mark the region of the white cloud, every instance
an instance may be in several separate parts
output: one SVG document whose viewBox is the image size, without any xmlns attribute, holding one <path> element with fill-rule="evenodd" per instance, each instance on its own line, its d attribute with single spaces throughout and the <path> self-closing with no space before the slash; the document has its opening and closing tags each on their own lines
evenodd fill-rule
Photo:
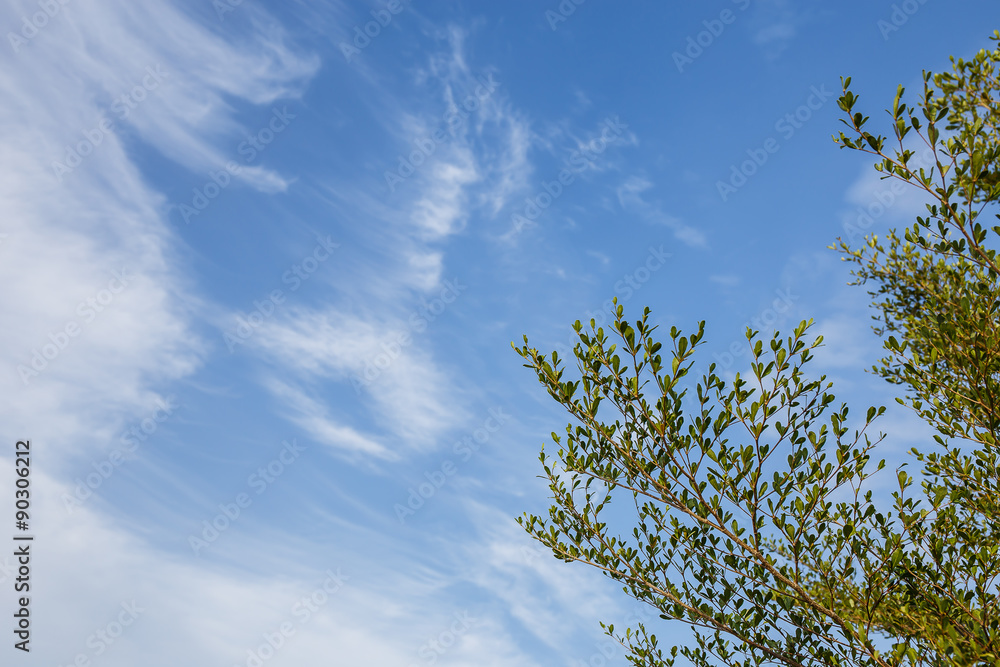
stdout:
<svg viewBox="0 0 1000 667">
<path fill-rule="evenodd" d="M 799 26 L 811 20 L 815 9 L 796 6 L 788 0 L 759 0 L 755 5 L 750 24 L 754 43 L 758 45 L 767 59 L 772 60 L 780 56 L 788 47 L 797 35 Z"/>
<path fill-rule="evenodd" d="M 338 536 L 319 548 L 294 536 L 247 524 L 253 517 L 242 517 L 222 534 L 200 561 L 180 556 L 189 550 L 182 526 L 159 534 L 178 534 L 178 552 L 150 544 L 138 534 L 125 530 L 89 504 L 67 515 L 57 498 L 71 489 L 38 470 L 32 477 L 34 510 L 48 519 L 37 524 L 32 562 L 34 576 L 46 582 L 31 595 L 35 633 L 30 647 L 33 664 L 71 664 L 78 654 L 110 666 L 241 665 L 285 624 L 292 630 L 265 664 L 280 667 L 326 665 L 333 652 L 343 664 L 404 665 L 420 660 L 419 650 L 451 626 L 456 614 L 467 610 L 476 622 L 437 662 L 444 665 L 481 664 L 498 667 L 530 664 L 506 629 L 502 614 L 464 605 L 446 590 L 448 580 L 434 567 L 415 564 L 425 556 L 395 551 L 383 528 L 336 523 Z M 14 475 L 12 462 L 0 458 L 0 481 L 9 489 Z M 0 581 L 9 584 L 11 556 L 0 556 Z M 361 543 L 383 555 L 374 560 L 356 545 Z M 129 622 L 121 632 L 111 626 L 122 618 Z M 477 655 L 482 649 L 491 651 L 489 659 Z M 114 640 L 101 640 L 98 631 Z"/>
<path fill-rule="evenodd" d="M 441 369 L 419 334 L 427 322 L 415 329 L 411 321 L 422 318 L 417 301 L 438 301 L 449 288 L 445 246 L 453 236 L 465 232 L 473 215 L 495 215 L 513 193 L 521 189 L 530 170 L 528 159 L 531 137 L 527 122 L 507 102 L 502 79 L 489 69 L 474 72 L 465 55 L 465 32 L 453 27 L 440 35 L 447 46 L 432 55 L 415 76 L 420 87 L 436 91 L 435 103 L 405 101 L 370 75 L 362 79 L 377 107 L 373 112 L 388 136 L 395 138 L 410 169 L 399 168 L 399 158 L 388 159 L 384 171 L 394 175 L 347 185 L 329 185 L 326 190 L 335 207 L 369 223 L 351 230 L 358 242 L 349 260 L 357 268 L 348 287 L 334 286 L 341 296 L 365 305 L 363 309 L 328 305 L 296 308 L 265 326 L 253 342 L 265 355 L 282 360 L 285 370 L 294 370 L 294 377 L 280 377 L 281 395 L 293 401 L 302 419 L 323 418 L 312 427 L 328 429 L 327 443 L 340 440 L 339 419 L 326 413 L 319 398 L 303 401 L 302 396 L 317 396 L 316 383 L 331 382 L 360 388 L 355 399 L 374 412 L 387 433 L 417 451 L 433 447 L 444 432 L 461 422 L 465 413 L 449 374 Z M 385 186 L 391 180 L 389 197 L 372 195 Z M 377 376 L 359 387 L 357 377 Z M 406 344 L 397 343 L 402 334 L 408 335 Z"/>
<path fill-rule="evenodd" d="M 796 35 L 797 31 L 794 25 L 790 23 L 775 23 L 759 30 L 754 35 L 754 42 L 759 45 L 767 45 L 777 41 L 786 41 L 791 39 Z"/>
<path fill-rule="evenodd" d="M 269 388 L 293 409 L 293 420 L 323 442 L 353 452 L 367 452 L 382 458 L 392 458 L 391 454 L 371 436 L 363 435 L 336 422 L 318 399 L 308 397 L 305 389 L 295 387 L 292 382 L 307 386 L 324 379 L 352 385 L 358 391 L 353 400 L 370 399 L 376 419 L 390 434 L 406 443 L 407 447 L 419 450 L 435 446 L 440 435 L 460 421 L 464 412 L 450 388 L 450 381 L 415 340 L 420 335 L 410 318 L 368 319 L 332 307 L 327 309 L 294 309 L 287 318 L 277 319 L 261 327 L 251 341 L 267 354 L 279 360 L 283 368 L 295 373 L 294 379 L 268 381 Z"/>
<path fill-rule="evenodd" d="M 468 151 L 462 151 L 462 155 L 456 156 L 462 162 L 440 162 L 428 168 L 431 172 L 426 185 L 415 204 L 411 219 L 416 227 L 426 238 L 435 239 L 443 238 L 459 231 L 464 227 L 468 213 L 466 201 L 466 187 L 479 180 L 479 174 Z"/>
<path fill-rule="evenodd" d="M 893 178 L 883 179 L 880 173 L 866 167 L 844 195 L 851 208 L 841 213 L 841 238 L 851 246 L 857 247 L 864 237 L 871 234 L 883 236 L 888 228 L 911 225 L 916 217 L 928 215 L 925 205 L 931 198 L 918 188 Z M 916 168 L 929 165 L 918 160 L 926 155 L 918 152 L 912 166 Z"/>
<path fill-rule="evenodd" d="M 824 346 L 815 351 L 816 364 L 825 369 L 863 369 L 870 366 L 880 354 L 880 345 L 871 330 L 872 321 L 867 313 L 843 311 L 821 319 L 811 331 L 812 336 L 822 335 L 824 339 Z"/>
<path fill-rule="evenodd" d="M 249 1 L 237 7 L 259 31 L 230 41 L 222 36 L 231 24 L 208 28 L 165 2 L 134 3 L 75 0 L 15 57 L 5 51 L 0 69 L 0 89 L 8 103 L 0 111 L 0 235 L 0 267 L 6 286 L 0 304 L 11 325 L 0 332 L 10 362 L 0 382 L 1 414 L 7 439 L 26 432 L 56 467 L 63 456 L 103 448 L 126 420 L 146 415 L 169 383 L 194 375 L 208 355 L 195 323 L 220 317 L 185 277 L 183 248 L 165 220 L 166 201 L 137 166 L 136 151 L 150 147 L 188 169 L 206 173 L 232 157 L 231 137 L 245 130 L 235 118 L 235 103 L 267 105 L 297 94 L 319 65 L 315 58 L 298 56 L 285 46 L 280 30 Z M 71 485 L 39 468 L 34 477 L 40 546 L 36 572 L 46 580 L 35 599 L 38 626 L 60 640 L 33 645 L 34 660 L 63 665 L 89 650 L 86 638 L 118 616 L 120 603 L 135 600 L 143 614 L 101 659 L 107 665 L 238 664 L 288 617 L 293 603 L 316 588 L 326 569 L 342 561 L 351 581 L 267 665 L 327 664 L 332 653 L 346 664 L 398 665 L 412 662 L 423 642 L 441 631 L 453 611 L 440 572 L 412 565 L 421 554 L 387 555 L 376 563 L 362 542 L 388 554 L 400 542 L 341 520 L 327 550 L 244 517 L 202 561 L 192 561 L 183 526 L 163 525 L 197 519 L 176 516 L 152 524 L 121 504 L 118 517 L 97 498 L 68 516 L 58 499 Z M 390 436 L 424 451 L 464 417 L 453 380 L 419 341 L 404 348 L 360 399 L 380 418 L 376 435 L 353 424 L 349 410 L 326 398 L 324 380 L 344 383 L 393 342 L 390 335 L 409 327 L 407 304 L 442 289 L 446 239 L 462 231 L 473 208 L 499 206 L 521 183 L 531 136 L 526 124 L 506 107 L 491 108 L 414 181 L 419 193 L 399 201 L 372 236 L 384 242 L 367 280 L 359 279 L 358 309 L 337 306 L 292 309 L 257 330 L 251 343 L 284 365 L 261 383 L 280 399 L 289 419 L 319 441 L 355 457 L 393 458 Z M 498 612 L 467 634 L 438 664 L 528 665 Z M 83 141 L 121 94 L 129 92 L 158 63 L 167 74 L 110 134 L 105 132 L 80 165 L 58 181 L 50 164 Z M 32 350 L 58 342 L 72 319 L 81 329 L 25 388 L 15 365 L 30 362 Z M 262 165 L 242 172 L 245 182 L 266 192 L 281 191 L 290 180 Z M 27 0 L 1 9 L 4 25 L 15 25 L 38 5 Z M 90 321 L 77 308 L 91 298 L 103 308 Z M 10 488 L 12 465 L 0 458 L 0 486 Z M 198 487 L 185 477 L 173 492 L 194 496 Z M 124 268 L 124 289 L 111 279 Z M 177 545 L 150 543 L 177 535 Z M 372 202 L 360 197 L 350 199 L 362 209 Z M 565 585 L 559 599 L 578 590 Z M 506 156 L 494 164 L 486 155 Z"/>
<path fill-rule="evenodd" d="M 215 168 L 230 155 L 222 140 L 239 129 L 230 105 L 238 101 L 264 105 L 297 92 L 317 63 L 287 51 L 274 28 L 236 47 L 167 3 L 77 2 L 60 5 L 60 13 L 16 55 L 5 45 L 0 56 L 0 91 L 7 102 L 0 111 L 0 234 L 0 270 L 6 289 L 0 292 L 0 305 L 9 324 L 0 333 L 8 358 L 0 379 L 2 429 L 7 442 L 28 433 L 36 450 L 32 506 L 38 517 L 33 575 L 44 582 L 32 597 L 36 632 L 31 657 L 39 664 L 69 664 L 80 652 L 107 665 L 235 664 L 290 614 L 290 605 L 319 585 L 325 567 L 303 567 L 287 556 L 263 576 L 246 572 L 274 555 L 257 540 L 241 556 L 238 567 L 212 559 L 194 563 L 180 536 L 177 552 L 145 542 L 139 534 L 171 535 L 169 527 L 128 525 L 135 518 L 113 519 L 98 500 L 67 515 L 59 498 L 70 486 L 58 478 L 65 459 L 104 448 L 126 420 L 147 414 L 168 384 L 197 372 L 207 352 L 194 324 L 209 308 L 187 279 L 179 242 L 164 219 L 165 200 L 137 168 L 133 146 L 148 145 L 196 172 Z M 408 658 L 410 636 L 389 642 L 372 629 L 380 604 L 373 596 L 348 591 L 324 608 L 268 665 L 325 664 L 332 649 L 353 664 L 403 664 Z M 158 63 L 168 73 L 112 132 L 94 133 L 118 96 L 129 92 Z M 306 394 L 292 394 L 308 427 L 361 449 L 379 446 L 348 429 L 333 430 Z M 132 600 L 143 611 L 99 659 L 87 638 L 111 623 Z M 89 140 L 83 162 L 59 181 L 51 164 Z M 30 365 L 33 351 L 56 351 L 41 373 L 24 385 L 15 366 Z M 35 2 L 20 2 L 0 8 L 3 25 L 19 25 L 21 15 L 39 10 Z M 284 179 L 263 168 L 249 172 L 251 183 L 268 191 Z M 11 461 L 0 457 L 0 487 L 13 488 Z"/>
<path fill-rule="evenodd" d="M 191 324 L 205 306 L 185 278 L 175 236 L 163 220 L 164 198 L 149 185 L 135 165 L 130 147 L 138 138 L 192 169 L 207 169 L 225 158 L 213 145 L 220 135 L 237 127 L 225 97 L 266 104 L 295 89 L 316 63 L 296 58 L 274 37 L 237 49 L 166 3 L 98 3 L 83 1 L 66 5 L 19 50 L 3 49 L 0 89 L 9 103 L 0 112 L 3 135 L 2 216 L 6 238 L 0 270 L 8 288 L 0 297 L 0 306 L 15 326 L 0 334 L 11 363 L 0 381 L 4 421 L 13 433 L 29 426 L 39 439 L 64 448 L 100 446 L 126 416 L 148 412 L 162 383 L 193 373 L 205 351 Z M 4 24 L 19 25 L 21 15 L 39 9 L 35 3 L 15 3 L 2 10 Z M 33 357 L 41 372 L 23 382 L 15 366 L 30 368 Z"/>
<path fill-rule="evenodd" d="M 726 289 L 731 289 L 740 285 L 741 281 L 740 276 L 732 274 L 717 274 L 708 276 L 710 281 Z"/>
<path fill-rule="evenodd" d="M 350 454 L 364 454 L 389 459 L 394 457 L 384 446 L 349 426 L 341 425 L 328 417 L 328 409 L 317 400 L 307 395 L 301 390 L 273 379 L 266 383 L 273 394 L 283 400 L 292 412 L 290 420 L 317 441 L 346 451 Z"/>
<path fill-rule="evenodd" d="M 601 635 L 598 621 L 611 622 L 620 627 L 628 614 L 620 589 L 600 574 L 598 570 L 580 563 L 567 564 L 553 557 L 550 551 L 533 541 L 509 516 L 471 500 L 467 505 L 476 525 L 480 526 L 480 540 L 464 547 L 465 576 L 503 601 L 505 606 L 522 627 L 542 642 L 557 650 L 576 642 L 581 635 Z"/>
<path fill-rule="evenodd" d="M 707 243 L 705 236 L 700 230 L 685 224 L 679 219 L 664 212 L 658 202 L 647 201 L 641 194 L 653 188 L 653 183 L 643 177 L 631 176 L 617 190 L 618 202 L 624 210 L 634 212 L 647 223 L 661 225 L 671 229 L 675 237 L 684 244 L 693 247 L 704 247 Z"/>
<path fill-rule="evenodd" d="M 294 91 L 315 68 L 315 60 L 293 56 L 275 31 L 240 50 L 166 3 L 80 2 L 64 5 L 27 43 L 0 51 L 0 88 L 8 102 L 0 112 L 0 125 L 4 136 L 0 215 L 6 236 L 0 270 L 8 288 L 0 297 L 4 315 L 19 323 L 0 334 L 11 364 L 0 380 L 4 422 L 15 432 L 30 424 L 35 435 L 57 447 L 95 446 L 108 438 L 126 415 L 146 413 L 156 398 L 155 386 L 195 371 L 205 351 L 191 324 L 204 305 L 184 277 L 175 237 L 163 220 L 164 198 L 147 183 L 133 162 L 130 147 L 137 138 L 190 168 L 208 171 L 229 158 L 213 145 L 220 136 L 236 129 L 226 97 L 266 104 Z M 4 25 L 20 25 L 22 16 L 39 10 L 36 3 L 22 2 L 1 9 Z M 244 175 L 263 189 L 272 189 L 285 181 L 260 167 Z M 25 385 L 15 367 L 31 368 L 32 359 L 44 370 Z M 65 345 L 51 361 L 38 356 L 55 348 Z M 113 277 L 115 272 L 125 271 L 125 285 Z"/>
<path fill-rule="evenodd" d="M 85 104 L 30 105 L 34 129 L 44 128 L 57 145 L 47 149 L 49 160 L 64 159 L 64 146 L 72 146 L 104 118 L 156 148 L 166 156 L 197 172 L 216 170 L 235 157 L 235 148 L 219 149 L 214 142 L 241 129 L 232 116 L 229 97 L 263 105 L 298 95 L 319 64 L 315 57 L 302 57 L 289 50 L 280 31 L 272 25 L 265 33 L 258 33 L 242 48 L 236 48 L 167 2 L 130 3 L 81 1 L 66 5 L 16 56 L 15 70 L 24 77 L 23 100 L 33 100 L 59 92 L 62 99 L 86 100 Z M 261 167 L 246 167 L 240 178 L 268 192 L 285 187 L 285 179 Z M 251 16 L 260 12 L 248 3 L 241 9 Z M 86 168 L 97 171 L 102 168 L 88 157 Z M 34 3 L 22 3 L 23 11 L 38 10 Z"/>
</svg>

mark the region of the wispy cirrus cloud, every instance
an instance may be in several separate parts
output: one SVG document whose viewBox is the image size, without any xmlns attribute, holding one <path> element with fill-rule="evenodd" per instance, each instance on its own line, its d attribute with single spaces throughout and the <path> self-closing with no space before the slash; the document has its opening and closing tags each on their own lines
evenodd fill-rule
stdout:
<svg viewBox="0 0 1000 667">
<path fill-rule="evenodd" d="M 647 179 L 639 176 L 631 176 L 617 188 L 617 195 L 620 206 L 625 210 L 636 214 L 644 221 L 650 224 L 661 225 L 671 229 L 676 239 L 687 245 L 693 247 L 704 247 L 708 244 L 704 233 L 697 229 L 685 224 L 678 218 L 663 211 L 659 202 L 649 201 L 643 194 L 653 188 L 653 183 Z"/>
<path fill-rule="evenodd" d="M 0 271 L 8 288 L 0 296 L 0 307 L 19 327 L 5 328 L 0 338 L 9 353 L 7 369 L 0 377 L 4 421 L 13 432 L 28 424 L 43 424 L 36 433 L 63 447 L 92 446 L 111 434 L 126 415 L 146 413 L 157 397 L 156 386 L 193 373 L 207 351 L 193 324 L 205 304 L 185 272 L 180 246 L 164 218 L 165 198 L 137 167 L 136 152 L 151 149 L 193 170 L 217 167 L 224 154 L 217 146 L 221 135 L 239 128 L 230 102 L 262 104 L 296 92 L 316 67 L 315 59 L 292 54 L 274 29 L 238 48 L 169 3 L 81 2 L 66 4 L 28 42 L 0 50 L 0 88 L 8 102 L 0 112 L 3 162 L 0 172 L 4 242 Z M 0 23 L 16 26 L 39 9 L 36 2 L 12 2 L 0 7 Z M 279 178 L 262 169 L 246 171 L 249 181 Z"/>
<path fill-rule="evenodd" d="M 460 404 L 450 390 L 451 380 L 435 364 L 431 355 L 420 346 L 400 342 L 400 334 L 417 335 L 408 320 L 397 318 L 378 321 L 332 308 L 295 309 L 287 318 L 264 326 L 254 340 L 261 350 L 277 359 L 281 368 L 292 374 L 280 380 L 272 377 L 266 381 L 268 388 L 289 407 L 291 419 L 321 442 L 352 455 L 367 453 L 379 458 L 392 459 L 399 455 L 380 442 L 384 436 L 362 434 L 344 422 L 346 411 L 338 409 L 339 420 L 330 415 L 331 409 L 316 395 L 325 381 L 351 386 L 358 391 L 349 392 L 350 399 L 368 407 L 387 433 L 407 443 L 407 448 L 423 449 L 436 445 L 436 436 L 454 425 L 463 414 Z"/>
<path fill-rule="evenodd" d="M 800 26 L 811 19 L 814 12 L 811 8 L 803 9 L 786 0 L 763 0 L 756 3 L 750 24 L 753 42 L 760 48 L 766 58 L 770 60 L 776 59 L 787 49 L 798 34 Z"/>
<path fill-rule="evenodd" d="M 386 433 L 363 435 L 367 442 L 382 441 L 389 434 L 403 450 L 419 451 L 436 445 L 438 438 L 465 419 L 466 411 L 454 388 L 455 380 L 441 367 L 411 322 L 423 305 L 440 301 L 450 309 L 446 270 L 448 241 L 466 230 L 474 216 L 492 217 L 523 184 L 531 166 L 528 158 L 532 137 L 527 121 L 508 102 L 501 77 L 487 68 L 477 72 L 467 61 L 464 31 L 452 27 L 436 34 L 442 45 L 414 72 L 414 85 L 435 91 L 435 102 L 412 105 L 362 70 L 359 83 L 370 88 L 380 110 L 374 112 L 398 157 L 387 157 L 382 172 L 350 184 L 324 185 L 323 194 L 335 209 L 366 223 L 350 230 L 356 251 L 348 261 L 355 279 L 349 285 L 331 284 L 338 296 L 320 305 L 305 305 L 288 311 L 265 325 L 253 344 L 264 356 L 282 360 L 281 370 L 272 369 L 268 387 L 281 387 L 282 400 L 290 401 L 297 420 L 313 420 L 315 433 L 326 433 L 321 440 L 340 450 L 367 451 L 377 457 L 386 457 L 386 451 L 358 446 L 355 437 L 342 437 L 348 427 L 322 407 L 320 395 L 324 386 L 356 384 L 358 406 L 376 416 Z M 383 356 L 386 360 L 375 381 L 357 384 Z"/>
</svg>

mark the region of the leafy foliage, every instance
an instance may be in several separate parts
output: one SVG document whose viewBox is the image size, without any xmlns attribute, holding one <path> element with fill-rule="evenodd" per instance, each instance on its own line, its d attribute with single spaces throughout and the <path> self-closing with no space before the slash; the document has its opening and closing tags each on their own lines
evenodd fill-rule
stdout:
<svg viewBox="0 0 1000 667">
<path fill-rule="evenodd" d="M 558 454 L 539 457 L 554 498 L 546 518 L 525 514 L 521 525 L 560 559 L 587 563 L 621 583 L 626 594 L 655 608 L 663 619 L 684 621 L 695 629 L 695 646 L 664 648 L 644 625 L 608 633 L 623 643 L 634 666 L 672 665 L 679 656 L 699 666 L 716 665 L 992 665 L 1000 662 L 1000 621 L 997 580 L 1000 570 L 1000 320 L 1000 274 L 995 243 L 1000 227 L 980 223 L 987 208 L 1000 200 L 1000 83 L 997 78 L 1000 49 L 953 61 L 952 73 L 924 74 L 924 94 L 915 108 L 906 104 L 901 86 L 889 112 L 894 141 L 868 132 L 847 78 L 839 102 L 849 131 L 834 138 L 843 147 L 874 154 L 883 177 L 901 179 L 928 198 L 927 213 L 901 235 L 869 236 L 860 250 L 838 245 L 860 283 L 868 286 L 887 354 L 872 370 L 907 393 L 900 399 L 937 431 L 930 451 L 912 451 L 923 470 L 918 484 L 900 467 L 892 507 L 879 511 L 873 502 L 869 478 L 885 466 L 871 457 L 882 436 L 869 438 L 869 427 L 885 408 L 868 408 L 863 425 L 850 432 L 847 405 L 836 406 L 826 378 L 810 379 L 803 370 L 822 338 L 807 340 L 810 322 L 802 322 L 788 338 L 746 331 L 752 355 L 750 374 L 726 383 L 711 366 L 701 379 L 689 377 L 693 354 L 704 338 L 704 322 L 689 336 L 672 327 L 667 350 L 655 339 L 648 312 L 630 325 L 620 305 L 609 335 L 592 320 L 587 330 L 577 321 L 574 354 L 579 380 L 563 379 L 566 369 L 556 353 L 546 356 L 525 342 L 517 350 L 549 393 L 574 418 L 562 435 L 552 433 Z M 934 152 L 934 166 L 917 169 L 912 163 L 914 141 L 922 141 Z M 966 452 L 951 442 L 956 438 L 971 448 Z"/>
</svg>

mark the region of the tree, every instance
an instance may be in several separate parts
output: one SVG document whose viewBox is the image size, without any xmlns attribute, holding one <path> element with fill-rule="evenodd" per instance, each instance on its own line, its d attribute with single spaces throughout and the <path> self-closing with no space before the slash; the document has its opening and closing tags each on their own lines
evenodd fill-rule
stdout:
<svg viewBox="0 0 1000 667">
<path fill-rule="evenodd" d="M 693 355 L 704 339 L 704 322 L 689 336 L 673 327 L 665 350 L 646 311 L 631 325 L 619 304 L 611 331 L 575 323 L 577 379 L 563 379 L 566 368 L 556 352 L 547 357 L 525 343 L 516 349 L 549 393 L 574 418 L 562 435 L 552 433 L 558 454 L 539 456 L 554 499 L 547 518 L 526 514 L 519 523 L 559 559 L 593 565 L 621 584 L 628 595 L 655 608 L 663 619 L 684 621 L 695 629 L 696 646 L 665 648 L 644 624 L 621 632 L 606 624 L 605 631 L 624 645 L 633 665 L 672 665 L 679 655 L 698 665 L 992 665 L 1000 662 L 1000 613 L 997 580 L 1000 570 L 1000 269 L 995 244 L 1000 228 L 979 223 L 987 208 L 1000 200 L 1000 31 L 996 50 L 980 52 L 970 61 L 952 59 L 952 72 L 924 75 L 923 94 L 915 107 L 905 103 L 901 86 L 889 112 L 892 139 L 869 133 L 847 77 L 839 102 L 848 129 L 834 139 L 843 148 L 871 153 L 883 178 L 901 179 L 927 197 L 927 214 L 901 234 L 866 238 L 862 247 L 836 246 L 873 299 L 875 331 L 883 337 L 885 354 L 872 371 L 903 390 L 901 401 L 937 431 L 929 451 L 911 451 L 922 470 L 917 481 L 899 467 L 891 502 L 877 508 L 870 479 L 886 465 L 871 456 L 885 435 L 869 436 L 870 427 L 885 408 L 869 408 L 863 420 L 850 429 L 848 407 L 836 401 L 824 376 L 811 380 L 804 370 L 822 338 L 807 340 L 811 320 L 802 322 L 789 337 L 745 332 L 752 354 L 750 374 L 726 383 L 711 366 L 699 380 L 689 376 Z M 922 142 L 933 152 L 932 164 L 917 168 L 912 148 Z"/>
</svg>

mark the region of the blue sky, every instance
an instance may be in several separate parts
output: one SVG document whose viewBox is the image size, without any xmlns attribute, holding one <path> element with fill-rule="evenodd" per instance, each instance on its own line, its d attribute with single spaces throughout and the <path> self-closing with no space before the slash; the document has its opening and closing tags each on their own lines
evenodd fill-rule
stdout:
<svg viewBox="0 0 1000 667">
<path fill-rule="evenodd" d="M 921 73 L 989 46 L 991 3 L 742 0 L 695 3 L 586 2 L 168 1 L 8 1 L 2 3 L 0 260 L 3 339 L 0 487 L 12 512 L 14 440 L 30 438 L 33 449 L 33 636 L 30 656 L 3 645 L 4 665 L 192 665 L 550 665 L 627 664 L 599 629 L 598 620 L 624 625 L 642 612 L 597 572 L 548 558 L 514 523 L 515 516 L 548 508 L 537 452 L 567 420 L 509 346 L 526 334 L 538 349 L 567 351 L 574 319 L 600 318 L 611 296 L 634 318 L 648 305 L 657 324 L 691 330 L 704 318 L 709 331 L 695 367 L 716 361 L 728 376 L 749 364 L 739 344 L 748 322 L 770 331 L 812 317 L 828 343 L 813 365 L 857 411 L 886 403 L 884 456 L 895 462 L 927 433 L 864 368 L 878 356 L 864 296 L 828 244 L 911 222 L 921 201 L 878 180 L 865 157 L 837 150 L 839 77 L 852 75 L 864 109 L 877 119 L 900 83 L 915 88 Z M 4 615 L 14 610 L 12 558 L 0 557 Z M 686 638 L 683 627 L 653 619 L 660 638 Z"/>
</svg>

